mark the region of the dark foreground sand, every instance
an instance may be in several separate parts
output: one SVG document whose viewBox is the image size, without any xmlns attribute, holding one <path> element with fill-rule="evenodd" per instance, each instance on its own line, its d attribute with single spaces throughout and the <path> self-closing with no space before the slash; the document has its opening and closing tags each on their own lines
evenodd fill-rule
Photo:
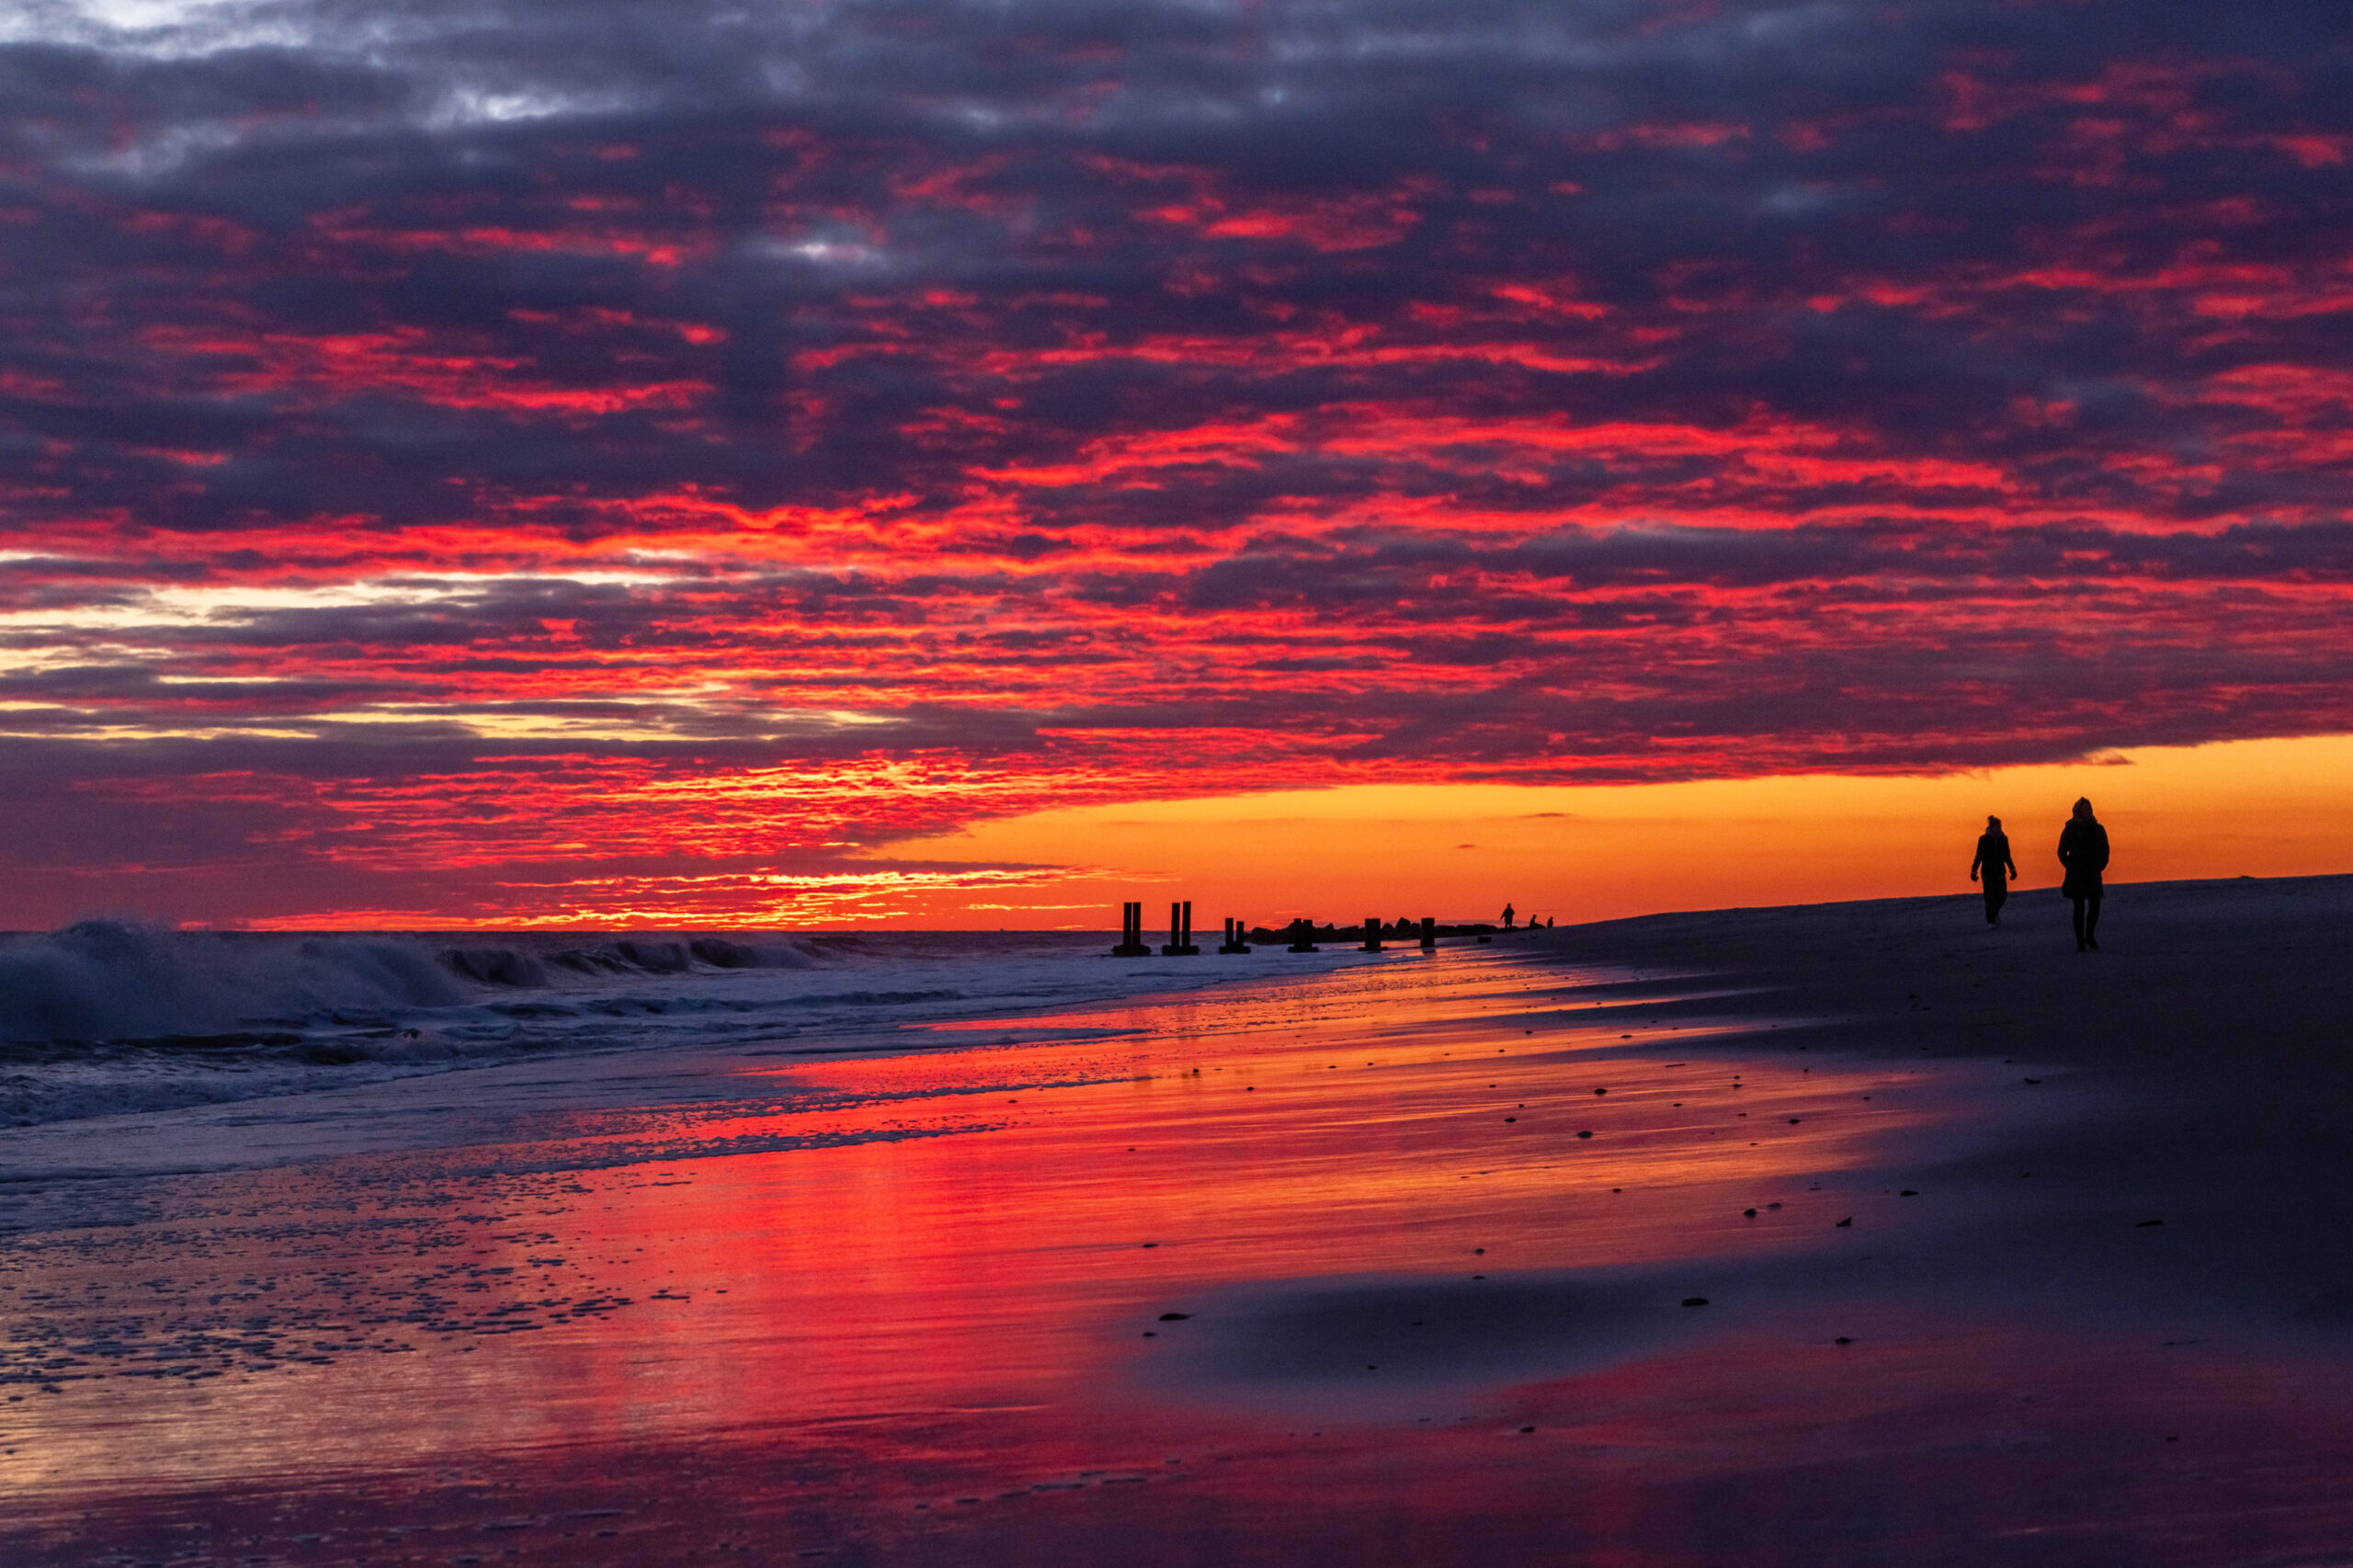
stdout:
<svg viewBox="0 0 2353 1568">
<path fill-rule="evenodd" d="M 2018 893 L 1996 933 L 1966 898 L 1681 915 L 1610 924 L 1302 979 L 1270 960 L 1267 979 L 1035 1026 L 1016 1046 L 815 1065 L 737 1062 L 591 1103 L 550 1066 L 452 1076 L 323 1111 L 309 1159 L 60 1183 L 21 1158 L 0 1254 L 0 1561 L 236 1562 L 1579 1563 L 2319 1564 L 2353 1559 L 2353 878 L 2119 887 L 2096 955 L 2075 954 L 2055 894 Z M 372 1147 L 365 1128 L 416 1124 L 463 1079 L 464 1131 Z M 135 1172 L 153 1129 L 92 1131 L 87 1171 Z M 502 1094 L 534 1108 L 483 1121 Z"/>
</svg>

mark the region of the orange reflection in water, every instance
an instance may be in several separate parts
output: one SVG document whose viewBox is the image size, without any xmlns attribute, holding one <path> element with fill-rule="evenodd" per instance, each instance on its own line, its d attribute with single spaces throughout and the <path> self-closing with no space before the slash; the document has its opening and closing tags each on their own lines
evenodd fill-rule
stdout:
<svg viewBox="0 0 2353 1568">
<path fill-rule="evenodd" d="M 1137 1398 L 1165 1338 L 1156 1315 L 1239 1285 L 1374 1274 L 1453 1278 L 1815 1249 L 1851 1201 L 1840 1180 L 1927 1114 L 1900 1098 L 1914 1073 L 1727 1057 L 1685 984 L 1618 991 L 1494 954 L 1455 953 L 1277 978 L 991 1029 L 1111 1031 L 1049 1043 L 743 1069 L 697 1103 L 578 1117 L 496 1148 L 345 1161 L 203 1185 L 257 1221 L 214 1224 L 192 1256 L 184 1225 L 85 1259 L 79 1286 L 120 1288 L 142 1268 L 187 1276 L 185 1294 L 251 1298 L 216 1319 L 271 1344 L 266 1372 L 231 1358 L 222 1376 L 79 1382 L 32 1414 L 40 1429 L 8 1462 L 21 1483 L 67 1486 L 108 1474 L 188 1479 L 398 1463 L 548 1442 L 614 1441 L 925 1411 Z"/>
<path fill-rule="evenodd" d="M 2234 1563 L 2319 1560 L 2352 1529 L 2353 1386 L 2336 1342 L 2069 1318 L 2015 1269 L 1977 1297 L 1961 1164 L 2061 1100 L 2006 1063 L 1844 1064 L 1726 1024 L 1698 983 L 1552 973 L 1505 955 L 1464 952 L 947 1031 L 1056 1039 L 872 1060 L 745 1060 L 688 1096 L 649 1062 L 642 1104 L 541 1119 L 502 1143 L 157 1184 L 121 1223 L 15 1239 L 0 1280 L 7 1347 L 54 1381 L 6 1407 L 0 1556 L 32 1563 L 124 1555 L 311 1562 L 487 1560 L 493 1546 L 555 1562 L 631 1564 L 810 1553 L 889 1563 L 1392 1564 Z M 1936 1168 L 1918 1196 L 1891 1175 Z"/>
</svg>

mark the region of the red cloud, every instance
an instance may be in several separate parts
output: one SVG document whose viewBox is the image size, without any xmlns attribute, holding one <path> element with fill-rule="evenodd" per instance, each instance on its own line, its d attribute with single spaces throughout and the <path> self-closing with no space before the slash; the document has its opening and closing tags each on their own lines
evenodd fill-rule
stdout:
<svg viewBox="0 0 2353 1568">
<path fill-rule="evenodd" d="M 859 846 L 1061 803 L 1375 779 L 1670 778 L 1801 769 L 1928 769 L 2353 725 L 2344 641 L 2353 277 L 2339 186 L 2352 139 L 2307 7 L 2262 6 L 2231 48 L 2139 47 L 2120 8 L 2099 48 L 2005 9 L 1951 23 L 1883 17 L 1798 70 L 1691 7 L 1613 51 L 1503 47 L 1476 15 L 1428 26 L 1415 69 L 1372 78 L 1302 39 L 1264 56 L 1086 28 L 974 47 L 972 17 L 899 17 L 886 49 L 827 58 L 808 97 L 690 93 L 582 18 L 621 107 L 389 129 L 425 65 L 304 62 L 303 108 L 208 109 L 267 90 L 207 56 L 171 65 L 185 91 L 34 81 L 0 165 L 0 261 L 13 283 L 0 365 L 1 857 L 19 888 L 245 887 L 259 917 L 718 920 L 892 907 L 922 872 L 855 864 Z"/>
</svg>

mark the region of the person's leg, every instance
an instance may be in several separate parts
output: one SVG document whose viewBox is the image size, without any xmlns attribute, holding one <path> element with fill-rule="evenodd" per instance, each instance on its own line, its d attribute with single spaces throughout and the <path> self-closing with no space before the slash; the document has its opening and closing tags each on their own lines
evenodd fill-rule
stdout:
<svg viewBox="0 0 2353 1568">
<path fill-rule="evenodd" d="M 2086 949 L 2087 937 L 2086 924 L 2086 900 L 2080 897 L 2072 899 L 2072 915 L 2075 934 L 2079 952 Z"/>
<path fill-rule="evenodd" d="M 2085 940 L 2092 949 L 2097 950 L 2096 930 L 2099 916 L 2101 902 L 2100 896 L 2094 895 L 2087 902 L 2088 906 L 2083 922 Z"/>
<path fill-rule="evenodd" d="M 1998 926 L 2000 911 L 2006 900 L 2006 886 L 2005 882 L 1990 878 L 1986 881 L 1984 892 L 1987 925 Z"/>
</svg>

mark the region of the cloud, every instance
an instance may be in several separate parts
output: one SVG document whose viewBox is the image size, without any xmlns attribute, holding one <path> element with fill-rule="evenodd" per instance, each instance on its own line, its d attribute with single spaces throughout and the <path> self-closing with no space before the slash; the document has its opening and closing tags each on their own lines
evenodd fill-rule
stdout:
<svg viewBox="0 0 2353 1568">
<path fill-rule="evenodd" d="M 2353 161 L 2353 44 L 2325 9 L 2293 4 L 1549 6 L 823 5 L 774 13 L 699 5 L 222 0 L 124 25 L 101 6 L 22 10 L 0 34 L 0 764 L 34 792 L 0 827 L 0 863 L 131 880 L 301 865 L 370 908 L 426 910 L 460 866 L 528 888 L 606 841 L 676 878 L 779 842 L 869 841 L 1011 811 L 1171 788 L 1224 790 L 1370 778 L 1682 778 L 1778 768 L 1929 769 L 2083 756 L 2122 745 L 2344 730 L 2353 304 L 2341 182 Z M 588 878 L 547 908 L 643 907 Z M 540 893 L 472 891 L 464 907 L 529 916 Z M 64 812 L 82 836 L 60 852 L 38 812 Z"/>
</svg>

